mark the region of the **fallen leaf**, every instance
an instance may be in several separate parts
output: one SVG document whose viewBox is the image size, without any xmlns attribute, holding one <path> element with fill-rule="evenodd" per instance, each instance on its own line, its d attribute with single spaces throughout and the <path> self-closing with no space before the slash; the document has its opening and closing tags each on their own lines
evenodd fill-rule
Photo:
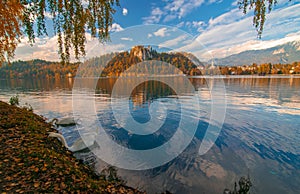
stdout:
<svg viewBox="0 0 300 194">
<path fill-rule="evenodd" d="M 34 185 L 35 188 L 39 187 L 40 183 L 39 182 L 35 182 Z"/>
</svg>

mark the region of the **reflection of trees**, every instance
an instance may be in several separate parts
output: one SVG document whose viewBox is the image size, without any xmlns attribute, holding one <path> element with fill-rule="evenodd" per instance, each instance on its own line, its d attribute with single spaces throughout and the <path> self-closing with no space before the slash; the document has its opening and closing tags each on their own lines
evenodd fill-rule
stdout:
<svg viewBox="0 0 300 194">
<path fill-rule="evenodd" d="M 139 106 L 146 103 L 146 102 L 151 103 L 152 100 L 172 95 L 176 95 L 172 88 L 165 84 L 161 82 L 157 81 L 148 81 L 141 84 L 140 84 L 136 87 L 134 89 L 131 93 L 131 97 L 130 97 L 133 102 L 134 106 Z M 101 79 L 101 77 L 98 81 L 96 89 L 96 94 L 107 94 L 111 95 L 115 84 L 117 80 L 117 78 L 109 78 Z M 123 81 L 129 84 L 126 85 L 130 85 L 130 83 L 133 83 L 136 78 L 127 78 Z M 125 84 L 123 89 L 128 91 Z"/>
<path fill-rule="evenodd" d="M 288 100 L 286 99 L 291 99 L 293 96 L 297 98 L 298 98 L 297 91 L 299 90 L 300 86 L 300 78 L 274 78 L 270 77 L 272 78 L 233 78 L 224 79 L 225 84 L 229 86 L 230 90 L 233 90 L 238 89 L 238 92 L 242 92 L 243 90 L 247 91 L 245 92 L 254 91 L 256 95 L 258 95 L 263 98 L 273 99 L 279 101 L 277 102 L 281 103 Z"/>
<path fill-rule="evenodd" d="M 195 88 L 195 90 L 198 90 L 198 88 L 203 88 L 201 87 L 206 86 L 206 82 L 207 83 L 205 78 L 189 78 L 190 81 Z"/>
<path fill-rule="evenodd" d="M 240 90 L 245 90 L 262 91 L 262 94 L 269 95 L 269 97 L 274 99 L 287 98 L 291 97 L 300 87 L 300 78 L 270 78 L 266 77 L 262 78 L 227 78 L 223 79 L 226 86 L 227 84 L 231 89 L 236 88 Z M 35 79 L 11 79 L 1 80 L 0 84 L 3 87 L 13 88 L 17 90 L 37 90 L 50 91 L 60 89 L 65 89 L 72 90 L 74 79 L 70 78 L 50 79 L 37 78 Z M 149 81 L 138 86 L 132 91 L 132 95 L 135 99 L 143 97 L 145 99 L 141 101 L 145 102 L 150 99 L 154 99 L 175 94 L 171 88 L 164 84 L 156 81 Z M 114 85 L 118 78 L 101 78 L 97 80 L 96 94 L 107 94 L 111 95 Z M 190 81 L 196 90 L 203 88 L 207 88 L 207 80 L 204 78 L 189 78 Z M 95 79 L 89 78 L 81 80 L 82 85 L 92 86 L 95 82 Z M 174 84 L 180 85 L 182 83 L 180 77 L 174 77 Z M 130 84 L 130 80 L 137 78 L 127 78 L 123 81 Z"/>
<path fill-rule="evenodd" d="M 32 79 L 26 78 L 28 79 L 13 79 L 1 80 L 0 85 L 3 86 L 8 86 L 8 88 L 24 91 L 32 90 L 45 91 L 50 91 L 60 89 L 64 89 L 72 90 L 74 79 L 70 78 L 51 79 L 39 78 Z"/>
<path fill-rule="evenodd" d="M 132 91 L 131 98 L 133 102 L 134 106 L 141 106 L 141 105 L 146 103 L 146 102 L 150 103 L 155 99 L 166 97 L 172 95 L 176 95 L 174 91 L 167 85 L 163 83 L 156 81 L 148 81 L 139 85 Z"/>
<path fill-rule="evenodd" d="M 97 83 L 96 89 L 95 93 L 98 94 L 107 94 L 111 95 L 112 93 L 113 88 L 115 83 L 117 80 L 117 78 L 100 78 Z"/>
<path fill-rule="evenodd" d="M 280 100 L 284 98 L 291 98 L 300 87 L 300 78 L 266 78 L 227 78 L 223 79 L 225 85 L 229 86 L 230 91 L 236 89 L 242 92 L 242 90 L 249 91 L 261 91 L 261 94 L 265 96 L 273 99 Z M 131 93 L 132 99 L 136 104 L 136 105 L 140 105 L 153 99 L 169 96 L 167 95 L 174 95 L 175 93 L 170 87 L 166 85 L 161 82 L 153 81 L 148 81 L 141 84 L 136 87 Z M 114 85 L 118 78 L 100 78 L 98 81 L 96 93 L 101 94 L 107 94 L 111 95 Z M 189 78 L 190 81 L 197 91 L 203 88 L 208 89 L 208 80 L 204 78 Z M 176 85 L 181 85 L 182 81 L 180 77 L 169 78 L 174 79 L 173 83 Z M 127 78 L 123 81 L 129 85 L 133 80 L 138 78 Z M 126 84 L 124 88 L 126 91 Z"/>
<path fill-rule="evenodd" d="M 224 81 L 226 84 L 231 85 L 239 85 L 243 87 L 241 88 L 261 88 L 261 89 L 265 88 L 269 89 L 269 86 L 273 85 L 274 86 L 278 88 L 283 87 L 290 86 L 295 89 L 295 88 L 299 88 L 300 84 L 300 79 L 298 78 L 284 78 L 272 77 L 258 78 L 240 77 L 238 78 L 225 78 Z"/>
</svg>

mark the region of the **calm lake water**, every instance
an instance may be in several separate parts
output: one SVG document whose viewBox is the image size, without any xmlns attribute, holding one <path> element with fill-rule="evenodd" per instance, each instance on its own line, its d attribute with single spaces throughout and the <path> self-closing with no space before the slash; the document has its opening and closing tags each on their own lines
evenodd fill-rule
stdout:
<svg viewBox="0 0 300 194">
<path fill-rule="evenodd" d="M 231 77 L 222 79 L 225 85 L 227 106 L 224 123 L 219 136 L 213 147 L 206 154 L 199 156 L 198 150 L 209 122 L 211 105 L 211 94 L 209 90 L 212 78 L 196 78 L 189 78 L 196 91 L 194 94 L 176 94 L 173 89 L 160 82 L 150 81 L 139 85 L 131 92 L 131 96 L 128 100 L 131 115 L 137 122 L 146 123 L 150 120 L 149 106 L 156 102 L 168 104 L 170 109 L 167 113 L 164 125 L 153 135 L 145 137 L 134 135 L 123 129 L 113 116 L 111 105 L 111 96 L 116 79 L 110 78 L 99 79 L 95 93 L 90 96 L 95 102 L 98 121 L 89 123 L 92 128 L 100 123 L 107 133 L 118 143 L 129 148 L 139 150 L 150 149 L 165 143 L 170 139 L 175 132 L 180 118 L 180 104 L 175 102 L 177 98 L 183 98 L 188 105 L 185 111 L 191 112 L 187 116 L 199 120 L 198 128 L 192 142 L 185 151 L 173 160 L 162 166 L 149 170 L 137 171 L 118 169 L 118 174 L 126 180 L 128 185 L 142 189 L 152 193 L 168 190 L 175 193 L 222 193 L 225 188 L 233 189 L 234 182 L 239 180 L 240 176 L 245 176 L 249 173 L 253 186 L 250 193 L 298 193 L 300 189 L 300 77 Z M 22 80 L 18 79 L 12 80 L 0 80 L 0 100 L 8 102 L 11 96 L 18 94 L 22 105 L 29 103 L 33 108 L 35 113 L 42 115 L 49 119 L 73 116 L 72 94 L 73 78 L 56 80 Z M 80 136 L 76 127 L 59 128 L 70 145 Z M 80 153 L 75 155 L 87 161 L 91 160 L 95 164 L 96 170 L 100 172 L 107 164 L 100 160 L 93 158 L 93 153 Z M 195 115 L 191 99 L 196 95 L 200 100 L 200 115 Z M 79 125 L 84 122 L 83 119 L 78 121 Z M 122 121 L 126 123 L 126 118 Z"/>
</svg>

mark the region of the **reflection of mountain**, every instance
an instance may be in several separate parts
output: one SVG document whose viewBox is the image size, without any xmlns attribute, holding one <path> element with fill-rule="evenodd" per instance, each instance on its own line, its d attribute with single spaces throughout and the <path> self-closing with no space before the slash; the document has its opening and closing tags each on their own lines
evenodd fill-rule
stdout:
<svg viewBox="0 0 300 194">
<path fill-rule="evenodd" d="M 278 46 L 266 49 L 260 50 L 254 50 L 246 51 L 223 58 L 218 59 L 216 60 L 219 66 L 220 65 L 224 66 L 239 65 L 243 65 L 247 64 L 250 65 L 254 63 L 260 64 L 267 63 L 271 63 L 275 64 L 282 63 L 291 63 L 296 61 L 300 61 L 300 41 L 298 42 L 291 42 Z"/>
</svg>

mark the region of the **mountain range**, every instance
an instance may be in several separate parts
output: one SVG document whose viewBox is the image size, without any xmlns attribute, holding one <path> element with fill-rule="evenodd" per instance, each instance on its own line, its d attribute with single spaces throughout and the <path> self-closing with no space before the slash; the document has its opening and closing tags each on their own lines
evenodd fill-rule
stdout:
<svg viewBox="0 0 300 194">
<path fill-rule="evenodd" d="M 295 42 L 291 42 L 277 46 L 266 49 L 258 50 L 250 50 L 246 51 L 236 54 L 228 56 L 229 57 L 215 59 L 216 63 L 216 65 L 225 66 L 247 65 L 250 65 L 254 63 L 258 64 L 269 63 L 275 64 L 292 63 L 296 61 L 300 61 L 300 41 L 293 41 Z"/>
</svg>

